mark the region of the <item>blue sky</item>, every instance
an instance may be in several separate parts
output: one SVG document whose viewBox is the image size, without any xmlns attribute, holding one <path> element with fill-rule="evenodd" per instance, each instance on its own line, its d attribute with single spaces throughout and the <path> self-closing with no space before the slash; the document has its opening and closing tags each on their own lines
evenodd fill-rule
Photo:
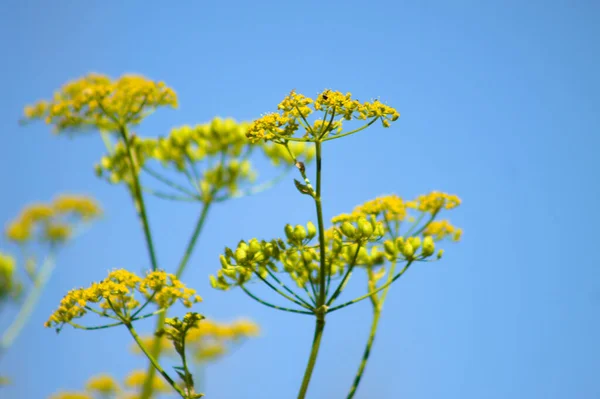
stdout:
<svg viewBox="0 0 600 399">
<path fill-rule="evenodd" d="M 59 265 L 28 326 L 8 354 L 0 360 L 0 372 L 14 378 L 5 397 L 44 398 L 60 389 L 79 389 L 92 374 L 108 371 L 119 377 L 145 362 L 124 352 L 131 342 L 125 329 L 90 332 L 66 329 L 58 336 L 41 325 L 69 289 L 102 278 L 108 269 L 122 267 L 139 270 L 148 266 L 142 234 L 124 188 L 109 185 L 94 177 L 93 165 L 104 154 L 101 140 L 95 133 L 74 139 L 53 136 L 45 125 L 17 126 L 24 104 L 49 95 L 64 82 L 94 71 L 116 76 L 133 71 L 167 83 L 179 93 L 180 109 L 162 110 L 145 120 L 139 134 L 165 134 L 171 126 L 208 121 L 218 115 L 248 120 L 272 109 L 292 88 L 311 96 L 325 88 L 348 91 L 365 100 L 377 96 L 400 111 L 401 117 L 390 130 L 377 127 L 325 146 L 324 203 L 326 219 L 383 193 L 395 192 L 406 198 L 436 189 L 461 195 L 464 205 L 449 217 L 466 232 L 460 245 L 447 245 L 444 261 L 412 269 L 391 289 L 371 359 L 357 398 L 599 398 L 600 257 L 594 243 L 598 222 L 598 148 L 600 144 L 599 5 L 594 1 L 410 2 L 401 1 L 341 2 L 151 2 L 5 1 L 0 12 L 0 45 L 4 95 L 0 96 L 1 224 L 11 219 L 26 202 L 49 199 L 63 191 L 95 195 L 103 204 L 106 217 L 61 253 Z M 312 340 L 313 320 L 263 308 L 237 291 L 224 293 L 210 289 L 207 276 L 219 267 L 218 256 L 224 247 L 246 237 L 271 237 L 281 233 L 284 223 L 301 223 L 314 218 L 312 205 L 296 193 L 290 179 L 271 191 L 214 208 L 184 280 L 205 298 L 197 310 L 224 322 L 244 315 L 260 323 L 264 333 L 206 371 L 208 399 L 295 397 Z M 370 318 L 368 302 L 331 314 L 309 396 L 313 398 L 344 398 L 361 356 Z M 180 257 L 198 208 L 152 199 L 148 203 L 160 261 L 168 270 Z M 5 326 L 11 315 L 2 315 L 0 322 Z M 6 241 L 0 241 L 1 249 L 12 249 Z"/>
</svg>

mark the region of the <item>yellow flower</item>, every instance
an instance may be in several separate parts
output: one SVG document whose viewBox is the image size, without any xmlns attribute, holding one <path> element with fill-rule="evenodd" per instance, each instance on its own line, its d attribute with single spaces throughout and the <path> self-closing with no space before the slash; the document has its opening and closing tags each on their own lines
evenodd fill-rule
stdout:
<svg viewBox="0 0 600 399">
<path fill-rule="evenodd" d="M 124 382 L 125 386 L 131 388 L 141 388 L 145 381 L 147 375 L 145 370 L 134 370 L 127 375 Z M 162 376 L 158 375 L 154 375 L 152 382 L 153 390 L 159 392 L 163 393 L 167 393 L 172 392 L 172 387 L 164 381 Z"/>
<path fill-rule="evenodd" d="M 53 223 L 45 225 L 45 236 L 49 242 L 63 242 L 67 240 L 71 235 L 71 227 L 68 225 L 60 223 Z"/>
<path fill-rule="evenodd" d="M 61 392 L 50 396 L 50 399 L 94 399 L 93 396 L 87 393 L 83 392 Z"/>
<path fill-rule="evenodd" d="M 442 209 L 452 209 L 458 207 L 461 203 L 459 196 L 435 191 L 434 191 L 428 194 L 419 196 L 415 201 L 411 201 L 406 204 L 409 208 L 416 209 L 423 212 L 435 213 Z"/>
<path fill-rule="evenodd" d="M 111 376 L 107 374 L 100 374 L 90 378 L 86 384 L 86 389 L 90 391 L 95 392 L 106 395 L 117 393 L 120 389 L 119 385 L 115 379 Z"/>
<path fill-rule="evenodd" d="M 439 221 L 433 221 L 428 225 L 422 233 L 426 236 L 431 236 L 437 241 L 441 240 L 447 237 L 451 237 L 453 241 L 460 241 L 462 234 L 462 229 L 458 228 L 454 226 L 447 220 L 441 220 Z"/>
<path fill-rule="evenodd" d="M 162 82 L 155 82 L 138 75 L 124 75 L 117 79 L 112 79 L 105 75 L 93 73 L 70 82 L 59 89 L 51 100 L 42 100 L 33 105 L 25 107 L 24 113 L 25 119 L 44 119 L 46 123 L 54 125 L 55 132 L 70 130 L 84 130 L 88 128 L 102 129 L 115 132 L 127 124 L 137 124 L 146 116 L 156 108 L 166 106 L 177 107 L 177 97 L 174 91 Z"/>
<path fill-rule="evenodd" d="M 350 93 L 343 94 L 337 91 L 325 90 L 317 96 L 315 100 L 293 91 L 278 105 L 279 113 L 269 113 L 254 121 L 246 133 L 248 138 L 253 142 L 257 142 L 261 140 L 282 143 L 294 135 L 301 125 L 306 131 L 303 137 L 308 141 L 321 140 L 326 137 L 342 134 L 342 119 L 349 120 L 364 120 L 372 118 L 365 127 L 379 119 L 385 127 L 389 127 L 392 122 L 398 119 L 399 113 L 393 108 L 382 103 L 378 100 L 371 102 L 361 102 L 352 98 Z M 317 118 L 312 124 L 307 120 L 308 116 L 315 111 L 325 112 L 324 118 Z M 340 119 L 334 120 L 337 115 Z"/>
<path fill-rule="evenodd" d="M 99 216 L 102 212 L 98 204 L 93 198 L 80 195 L 59 195 L 53 200 L 52 206 L 57 213 L 64 214 L 73 214 L 79 216 L 84 220 L 88 220 Z"/>
<path fill-rule="evenodd" d="M 90 305 L 96 303 L 106 312 L 111 311 L 120 318 L 126 317 L 134 309 L 141 304 L 135 297 L 136 292 L 142 295 L 146 300 L 150 300 L 160 308 L 167 308 L 179 300 L 185 307 L 191 307 L 193 303 L 201 301 L 195 290 L 189 289 L 172 274 L 168 274 L 163 271 L 155 271 L 148 273 L 143 279 L 125 269 L 118 269 L 110 272 L 106 279 L 98 283 L 92 283 L 90 287 L 71 290 L 61 301 L 57 310 L 53 313 L 45 324 L 46 327 L 57 326 L 67 323 L 86 314 Z"/>
<path fill-rule="evenodd" d="M 50 204 L 36 203 L 26 206 L 17 217 L 7 225 L 5 232 L 8 239 L 17 243 L 23 243 L 32 239 L 37 238 L 43 241 L 58 242 L 66 241 L 70 237 L 72 229 L 75 223 L 80 220 L 87 221 L 99 216 L 101 212 L 100 208 L 94 200 L 88 197 L 75 195 L 60 195 Z"/>
<path fill-rule="evenodd" d="M 18 295 L 20 291 L 20 284 L 16 281 L 15 276 L 16 262 L 15 258 L 7 254 L 0 252 L 0 303 L 5 299 L 9 297 L 14 297 Z"/>
</svg>

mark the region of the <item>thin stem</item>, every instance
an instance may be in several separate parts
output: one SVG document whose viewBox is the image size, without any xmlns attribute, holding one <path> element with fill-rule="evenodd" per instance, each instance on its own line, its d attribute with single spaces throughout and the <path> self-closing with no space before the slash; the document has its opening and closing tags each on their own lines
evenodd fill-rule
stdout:
<svg viewBox="0 0 600 399">
<path fill-rule="evenodd" d="M 157 180 L 170 187 L 178 191 L 191 197 L 196 197 L 197 194 L 178 184 L 172 181 L 151 169 L 145 165 L 141 169 Z"/>
<path fill-rule="evenodd" d="M 267 268 L 268 269 L 266 269 L 268 273 L 281 287 L 300 301 L 310 308 L 312 308 L 311 304 L 298 295 L 280 280 L 276 277 L 274 273 Z"/>
<path fill-rule="evenodd" d="M 319 141 L 315 142 L 316 152 L 316 192 L 314 197 L 317 215 L 319 236 L 320 254 L 320 267 L 319 296 L 317 300 L 317 305 L 320 306 L 325 304 L 326 298 L 325 286 L 326 280 L 326 270 L 325 237 L 323 216 L 321 196 L 322 181 L 321 177 L 322 159 L 322 143 Z"/>
<path fill-rule="evenodd" d="M 368 339 L 359 368 L 349 392 L 347 399 L 352 399 L 354 396 L 364 373 L 365 368 L 369 358 L 371 350 L 375 337 L 381 313 L 381 310 L 375 310 Z"/>
<path fill-rule="evenodd" d="M 358 254 L 362 244 L 359 243 L 353 257 L 351 262 L 348 266 L 346 272 L 336 290 L 325 305 L 330 306 L 340 294 L 343 289 L 347 279 L 348 279 L 355 265 Z"/>
<path fill-rule="evenodd" d="M 203 206 L 202 210 L 196 224 L 195 228 L 189 241 L 184 254 L 179 264 L 175 274 L 177 278 L 180 278 L 187 265 L 201 232 L 205 223 L 211 204 L 211 202 L 205 202 Z"/>
<path fill-rule="evenodd" d="M 174 201 L 191 202 L 198 202 L 201 200 L 197 197 L 182 196 L 174 195 L 151 189 L 152 188 L 142 187 L 143 191 L 162 199 L 170 200 Z"/>
<path fill-rule="evenodd" d="M 203 207 L 185 251 L 176 271 L 176 277 L 180 278 L 186 267 L 205 223 L 210 208 L 211 202 L 203 203 Z M 151 397 L 153 390 L 152 380 L 155 374 L 155 370 L 153 367 L 149 366 L 140 397 L 142 399 L 148 399 Z M 151 352 L 155 358 L 159 358 L 161 349 L 160 338 L 155 338 L 152 343 Z M 165 311 L 157 320 L 155 331 L 161 329 L 164 325 L 167 313 Z"/>
<path fill-rule="evenodd" d="M 215 198 L 214 202 L 221 202 L 230 199 L 242 198 L 242 197 L 254 195 L 266 190 L 274 186 L 281 181 L 288 174 L 292 167 L 289 167 L 284 170 L 284 172 L 272 179 L 249 189 L 241 191 L 235 194 L 231 195 L 225 195 Z"/>
<path fill-rule="evenodd" d="M 328 309 L 327 313 L 330 313 L 368 298 L 384 289 L 390 285 L 403 275 L 404 273 L 410 266 L 413 261 L 411 259 L 407 264 L 399 273 L 390 280 L 380 287 L 364 295 L 353 300 L 329 309 Z"/>
<path fill-rule="evenodd" d="M 173 388 L 183 399 L 187 398 L 187 395 L 183 391 L 171 377 L 167 374 L 154 357 L 147 349 L 142 342 L 139 336 L 135 330 L 130 322 L 125 323 L 125 324 L 130 333 L 142 351 L 146 356 L 149 360 L 153 366 Z"/>
<path fill-rule="evenodd" d="M 268 286 L 274 291 L 283 297 L 296 304 L 306 309 L 312 310 L 314 309 L 310 306 L 305 304 L 289 296 L 282 292 L 276 287 L 257 272 L 255 272 L 256 276 L 257 276 Z"/>
<path fill-rule="evenodd" d="M 388 285 L 382 292 L 380 297 L 376 294 L 371 296 L 372 305 L 373 307 L 373 318 L 369 335 L 360 365 L 348 395 L 346 399 L 352 399 L 356 391 L 364 373 L 375 337 L 382 310 L 382 307 L 389 291 L 390 285 Z M 394 260 L 389 271 L 387 282 L 389 282 L 394 274 L 395 268 L 397 264 L 396 260 Z M 369 291 L 372 291 L 375 285 L 375 281 L 371 284 L 369 284 Z M 369 268 L 369 279 L 371 282 L 372 272 Z"/>
<path fill-rule="evenodd" d="M 156 258 L 152 236 L 146 211 L 145 205 L 138 174 L 138 167 L 134 159 L 132 150 L 129 141 L 129 137 L 126 126 L 122 125 L 119 130 L 121 136 L 124 142 L 126 148 L 127 156 L 131 173 L 132 183 L 132 192 L 137 212 L 141 221 L 152 266 L 152 270 L 158 270 L 158 264 Z"/>
<path fill-rule="evenodd" d="M 313 315 L 314 313 L 312 312 L 282 307 L 269 303 L 259 298 L 249 291 L 244 285 L 240 285 L 240 288 L 249 296 L 253 299 L 262 304 L 268 307 L 283 311 L 302 314 Z"/>
<path fill-rule="evenodd" d="M 306 395 L 308 388 L 316 362 L 325 325 L 325 316 L 326 312 L 325 308 L 326 294 L 326 271 L 325 238 L 321 196 L 322 178 L 321 180 L 322 152 L 321 141 L 317 140 L 315 143 L 316 151 L 316 191 L 313 196 L 315 203 L 317 213 L 320 251 L 320 259 L 319 292 L 317 299 L 317 309 L 315 310 L 316 320 L 315 332 L 312 345 L 311 351 L 301 386 L 298 395 L 298 399 L 304 399 Z"/>
<path fill-rule="evenodd" d="M 305 122 L 306 126 L 305 125 L 306 130 L 316 137 L 315 133 L 313 132 L 312 128 L 306 118 L 300 110 L 298 106 L 294 107 L 296 108 L 302 119 Z"/>
<path fill-rule="evenodd" d="M 352 131 L 337 135 L 333 136 L 331 136 L 322 140 L 323 141 L 328 141 L 351 135 L 363 130 L 372 125 L 375 121 L 379 119 L 379 117 L 376 117 L 368 123 L 361 127 Z"/>
<path fill-rule="evenodd" d="M 45 259 L 35 278 L 33 286 L 30 291 L 14 321 L 7 329 L 2 336 L 0 343 L 0 353 L 4 352 L 10 347 L 21 331 L 29 319 L 40 297 L 42 292 L 50 277 L 55 266 L 54 254 L 50 252 Z"/>
<path fill-rule="evenodd" d="M 311 378 L 316 362 L 321 342 L 321 340 L 325 324 L 324 314 L 322 314 L 317 316 L 315 331 L 310 355 L 301 386 L 297 399 L 304 399 L 306 395 Z"/>
</svg>

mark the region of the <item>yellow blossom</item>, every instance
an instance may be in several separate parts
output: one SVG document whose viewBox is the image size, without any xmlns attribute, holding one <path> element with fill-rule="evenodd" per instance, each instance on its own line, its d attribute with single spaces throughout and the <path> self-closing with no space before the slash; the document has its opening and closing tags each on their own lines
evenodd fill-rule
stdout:
<svg viewBox="0 0 600 399">
<path fill-rule="evenodd" d="M 293 91 L 278 105 L 279 113 L 269 113 L 254 121 L 246 133 L 251 142 L 257 142 L 261 140 L 283 143 L 293 136 L 301 125 L 305 129 L 305 141 L 321 140 L 327 137 L 342 134 L 342 120 L 361 120 L 372 119 L 363 128 L 380 119 L 384 127 L 389 127 L 392 122 L 398 119 L 399 114 L 395 109 L 376 100 L 369 102 L 361 102 L 352 98 L 350 93 L 343 94 L 337 91 L 325 90 L 317 96 L 315 100 Z M 307 118 L 315 111 L 325 112 L 324 118 L 318 118 L 311 124 Z M 339 119 L 335 120 L 336 115 Z"/>
<path fill-rule="evenodd" d="M 78 220 L 88 221 L 100 215 L 101 211 L 97 203 L 89 197 L 76 195 L 60 195 L 51 204 L 36 203 L 26 206 L 15 219 L 8 224 L 5 231 L 7 238 L 17 243 L 23 243 L 32 239 L 37 238 L 43 241 L 58 242 L 62 242 L 66 240 L 71 236 L 71 232 L 74 225 Z"/>
<path fill-rule="evenodd" d="M 142 278 L 124 269 L 118 269 L 110 272 L 107 278 L 101 282 L 93 283 L 87 288 L 73 289 L 62 299 L 58 308 L 50 317 L 45 324 L 46 327 L 57 326 L 67 323 L 86 314 L 90 305 L 97 304 L 105 312 L 112 312 L 120 318 L 126 317 L 129 313 L 141 304 L 135 296 L 136 292 L 162 309 L 169 307 L 179 300 L 186 308 L 201 300 L 194 290 L 188 288 L 173 275 L 160 271 L 152 271 Z"/>
<path fill-rule="evenodd" d="M 422 233 L 426 236 L 431 236 L 437 241 L 444 239 L 446 237 L 450 237 L 454 241 L 459 241 L 462 235 L 462 229 L 458 228 L 454 226 L 447 220 L 441 220 L 439 221 L 434 221 L 430 222 Z"/>
<path fill-rule="evenodd" d="M 435 191 L 434 191 L 428 194 L 419 196 L 415 201 L 411 201 L 406 204 L 409 208 L 416 209 L 423 212 L 435 213 L 442 209 L 452 209 L 458 207 L 461 203 L 459 196 Z"/>
<path fill-rule="evenodd" d="M 94 399 L 93 396 L 85 392 L 61 392 L 50 396 L 50 399 Z"/>
<path fill-rule="evenodd" d="M 146 380 L 146 375 L 147 375 L 145 370 L 134 370 L 127 375 L 124 382 L 125 386 L 129 388 L 141 388 Z M 157 392 L 166 393 L 172 392 L 172 387 L 165 382 L 162 377 L 158 375 L 154 375 L 152 382 L 153 390 Z"/>
<path fill-rule="evenodd" d="M 106 395 L 117 393 L 120 389 L 119 385 L 115 379 L 111 376 L 107 374 L 100 374 L 90 378 L 86 384 L 86 388 L 88 391 L 95 392 Z"/>
<path fill-rule="evenodd" d="M 138 75 L 124 75 L 116 80 L 104 75 L 92 73 L 68 83 L 57 91 L 51 100 L 43 100 L 24 108 L 25 119 L 43 119 L 49 124 L 53 125 L 56 133 L 68 130 L 84 130 L 88 128 L 94 128 L 102 130 L 117 131 L 127 124 L 137 124 L 146 116 L 156 108 L 166 106 L 177 107 L 177 95 L 162 82 L 155 82 Z"/>
<path fill-rule="evenodd" d="M 9 297 L 15 297 L 19 294 L 21 286 L 16 280 L 15 276 L 16 262 L 15 258 L 10 255 L 0 251 L 0 303 Z"/>
</svg>

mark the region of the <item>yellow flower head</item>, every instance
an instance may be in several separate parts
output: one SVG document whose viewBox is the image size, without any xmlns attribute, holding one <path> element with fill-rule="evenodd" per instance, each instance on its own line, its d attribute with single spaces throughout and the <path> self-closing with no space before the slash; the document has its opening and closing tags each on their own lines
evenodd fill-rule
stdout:
<svg viewBox="0 0 600 399">
<path fill-rule="evenodd" d="M 419 196 L 415 201 L 408 202 L 406 205 L 410 208 L 416 209 L 423 212 L 435 213 L 442 209 L 452 209 L 458 207 L 461 203 L 459 196 L 435 191 L 434 191 L 428 194 Z"/>
<path fill-rule="evenodd" d="M 101 212 L 100 208 L 94 200 L 86 196 L 70 195 L 63 195 L 58 197 L 50 204 L 35 203 L 28 206 L 23 209 L 17 218 L 12 221 L 7 225 L 5 233 L 8 239 L 17 243 L 23 243 L 34 238 L 55 243 L 64 242 L 71 236 L 71 232 L 75 224 L 78 220 L 88 221 L 99 216 Z"/>
<path fill-rule="evenodd" d="M 94 399 L 93 396 L 85 392 L 61 392 L 50 396 L 50 399 Z"/>
<path fill-rule="evenodd" d="M 460 241 L 462 234 L 462 229 L 458 228 L 454 226 L 447 220 L 441 220 L 439 221 L 433 221 L 427 226 L 423 232 L 424 236 L 431 236 L 437 241 L 441 240 L 447 237 L 451 237 L 452 241 Z"/>
<path fill-rule="evenodd" d="M 100 374 L 90 378 L 86 384 L 86 389 L 89 391 L 94 392 L 105 395 L 115 394 L 116 392 L 120 391 L 119 385 L 115 379 L 111 376 L 107 374 Z"/>
<path fill-rule="evenodd" d="M 106 279 L 98 283 L 92 283 L 89 287 L 71 290 L 61 301 L 57 310 L 53 313 L 45 324 L 46 327 L 59 326 L 65 323 L 70 323 L 73 319 L 81 317 L 87 313 L 90 306 L 97 303 L 104 313 L 110 312 L 121 318 L 126 317 L 141 304 L 136 296 L 136 292 L 146 300 L 149 300 L 161 309 L 169 307 L 179 300 L 186 308 L 201 300 L 194 290 L 188 288 L 173 275 L 160 271 L 152 271 L 142 278 L 124 269 L 112 270 Z"/>
<path fill-rule="evenodd" d="M 0 251 L 0 303 L 4 300 L 10 297 L 16 297 L 20 292 L 21 287 L 15 277 L 16 262 L 15 258 Z"/>
<path fill-rule="evenodd" d="M 329 90 L 325 90 L 317 96 L 316 100 L 293 91 L 278 105 L 279 113 L 269 113 L 254 121 L 246 134 L 253 143 L 262 140 L 266 141 L 283 142 L 292 137 L 301 126 L 305 131 L 304 137 L 307 141 L 320 140 L 342 134 L 342 120 L 370 120 L 366 125 L 356 131 L 361 130 L 380 119 L 384 127 L 389 127 L 392 122 L 398 119 L 399 113 L 393 108 L 382 103 L 378 99 L 371 102 L 361 102 L 352 98 L 350 93 L 344 94 L 340 92 Z M 317 111 L 325 113 L 322 118 L 317 118 L 312 124 L 308 120 L 308 116 Z"/>
<path fill-rule="evenodd" d="M 93 198 L 80 195 L 59 195 L 53 200 L 52 207 L 56 213 L 63 214 L 72 214 L 77 216 L 84 220 L 89 220 L 97 217 L 101 215 L 102 211 L 97 202 Z"/>
<path fill-rule="evenodd" d="M 162 82 L 155 82 L 138 75 L 124 75 L 117 79 L 112 79 L 105 75 L 93 73 L 70 82 L 57 91 L 51 100 L 43 100 L 24 108 L 25 119 L 43 119 L 49 124 L 53 125 L 56 133 L 68 130 L 82 130 L 88 128 L 93 128 L 111 131 L 117 131 L 126 124 L 137 124 L 147 115 L 157 108 L 164 106 L 177 107 L 177 95 Z"/>
<path fill-rule="evenodd" d="M 124 385 L 129 388 L 141 388 L 146 380 L 146 375 L 147 375 L 145 370 L 134 370 L 127 375 L 124 382 Z M 172 392 L 171 386 L 166 383 L 160 375 L 154 375 L 152 382 L 153 390 L 157 392 L 164 393 L 168 393 Z"/>
</svg>

